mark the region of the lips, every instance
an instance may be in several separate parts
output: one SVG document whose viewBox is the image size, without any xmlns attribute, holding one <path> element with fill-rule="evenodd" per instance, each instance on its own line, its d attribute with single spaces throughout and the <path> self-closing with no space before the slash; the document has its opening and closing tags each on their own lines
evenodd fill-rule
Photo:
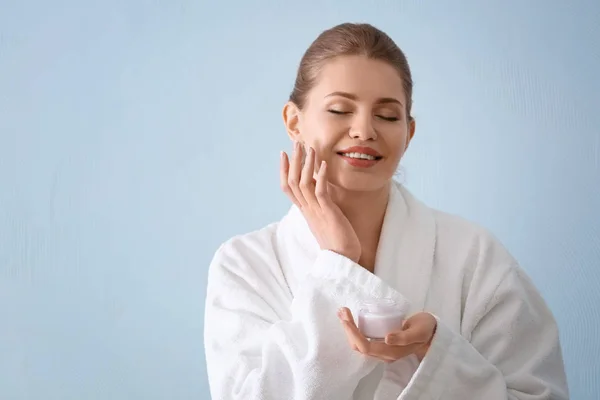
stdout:
<svg viewBox="0 0 600 400">
<path fill-rule="evenodd" d="M 378 152 L 372 148 L 364 146 L 354 146 L 342 150 L 337 153 L 341 155 L 344 154 L 349 154 L 353 153 L 358 154 L 363 154 L 368 155 L 374 157 L 378 159 L 382 158 L 382 155 Z"/>
<path fill-rule="evenodd" d="M 347 148 L 337 153 L 345 162 L 354 167 L 363 168 L 369 168 L 374 166 L 382 159 L 382 155 L 375 150 L 371 148 L 362 146 L 355 146 L 353 147 Z"/>
</svg>

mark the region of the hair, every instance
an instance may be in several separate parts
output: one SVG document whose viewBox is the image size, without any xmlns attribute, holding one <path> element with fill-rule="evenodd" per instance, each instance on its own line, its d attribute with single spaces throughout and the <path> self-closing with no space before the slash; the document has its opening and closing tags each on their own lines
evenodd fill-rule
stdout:
<svg viewBox="0 0 600 400">
<path fill-rule="evenodd" d="M 302 110 L 306 104 L 308 93 L 316 84 L 321 70 L 327 62 L 337 57 L 361 55 L 370 59 L 384 61 L 396 69 L 402 79 L 406 100 L 406 112 L 408 120 L 412 119 L 411 115 L 413 84 L 410 68 L 405 54 L 387 34 L 369 24 L 344 23 L 322 32 L 312 43 L 303 56 L 299 66 L 293 90 L 290 96 L 289 100 Z"/>
</svg>

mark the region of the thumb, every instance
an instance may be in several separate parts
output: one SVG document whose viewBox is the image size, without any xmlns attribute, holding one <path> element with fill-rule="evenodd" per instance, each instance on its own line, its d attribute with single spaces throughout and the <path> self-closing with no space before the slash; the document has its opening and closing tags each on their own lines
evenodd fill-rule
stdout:
<svg viewBox="0 0 600 400">
<path fill-rule="evenodd" d="M 414 344 L 419 344 L 427 342 L 428 338 L 427 337 L 426 327 L 421 325 L 422 319 L 412 317 L 405 321 L 402 330 L 403 331 L 392 333 L 386 336 L 385 343 L 391 345 L 406 346 Z"/>
</svg>

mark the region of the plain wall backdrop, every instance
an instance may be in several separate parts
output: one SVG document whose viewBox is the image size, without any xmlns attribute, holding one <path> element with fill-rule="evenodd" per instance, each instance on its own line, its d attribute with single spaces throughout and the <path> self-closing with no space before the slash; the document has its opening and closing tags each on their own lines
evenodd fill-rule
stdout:
<svg viewBox="0 0 600 400">
<path fill-rule="evenodd" d="M 278 187 L 278 151 L 291 148 L 280 114 L 291 90 L 300 56 L 321 31 L 341 22 L 369 22 L 387 32 L 407 54 L 414 75 L 417 134 L 403 162 L 406 186 L 431 206 L 466 217 L 492 230 L 521 262 L 547 300 L 558 319 L 572 399 L 600 399 L 600 188 L 600 1 L 382 1 L 220 2 L 172 0 L 38 1 L 0 0 L 0 400 L 136 399 L 209 399 L 203 347 L 203 312 L 207 267 L 217 246 L 229 237 L 259 228 L 283 216 L 290 204 Z"/>
</svg>

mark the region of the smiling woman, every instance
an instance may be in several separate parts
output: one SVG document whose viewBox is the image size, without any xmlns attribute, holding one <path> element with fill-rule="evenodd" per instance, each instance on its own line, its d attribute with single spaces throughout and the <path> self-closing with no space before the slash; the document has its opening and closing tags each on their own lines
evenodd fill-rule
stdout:
<svg viewBox="0 0 600 400">
<path fill-rule="evenodd" d="M 318 162 L 323 160 L 329 163 L 330 169 L 329 180 L 334 186 L 353 191 L 370 190 L 383 187 L 392 177 L 415 132 L 415 121 L 410 115 L 412 81 L 404 56 L 396 46 L 396 52 L 400 52 L 395 58 L 402 60 L 406 68 L 397 68 L 387 60 L 394 57 L 374 58 L 369 54 L 361 55 L 357 48 L 349 48 L 338 42 L 333 44 L 342 50 L 337 56 L 328 58 L 318 57 L 319 63 L 307 58 L 314 54 L 309 51 L 301 63 L 299 77 L 289 101 L 284 108 L 284 121 L 291 139 L 304 144 L 306 148 L 314 147 Z M 382 40 L 366 48 L 390 47 Z M 309 92 L 304 86 L 313 85 Z M 306 77 L 316 74 L 312 81 Z M 381 54 L 388 54 L 381 49 Z M 370 45 L 366 42 L 360 46 Z M 403 77 L 408 73 L 408 78 Z"/>
<path fill-rule="evenodd" d="M 295 142 L 292 158 L 282 152 L 280 168 L 281 186 L 294 205 L 282 220 L 256 231 L 230 239 L 219 248 L 210 264 L 205 317 L 205 340 L 208 374 L 212 399 L 343 399 L 462 399 L 568 399 L 568 393 L 557 326 L 544 300 L 515 260 L 490 232 L 461 218 L 428 207 L 392 178 L 417 129 L 411 114 L 412 79 L 405 56 L 388 35 L 368 24 L 342 24 L 320 34 L 301 60 L 294 90 L 282 111 L 287 134 Z"/>
</svg>

